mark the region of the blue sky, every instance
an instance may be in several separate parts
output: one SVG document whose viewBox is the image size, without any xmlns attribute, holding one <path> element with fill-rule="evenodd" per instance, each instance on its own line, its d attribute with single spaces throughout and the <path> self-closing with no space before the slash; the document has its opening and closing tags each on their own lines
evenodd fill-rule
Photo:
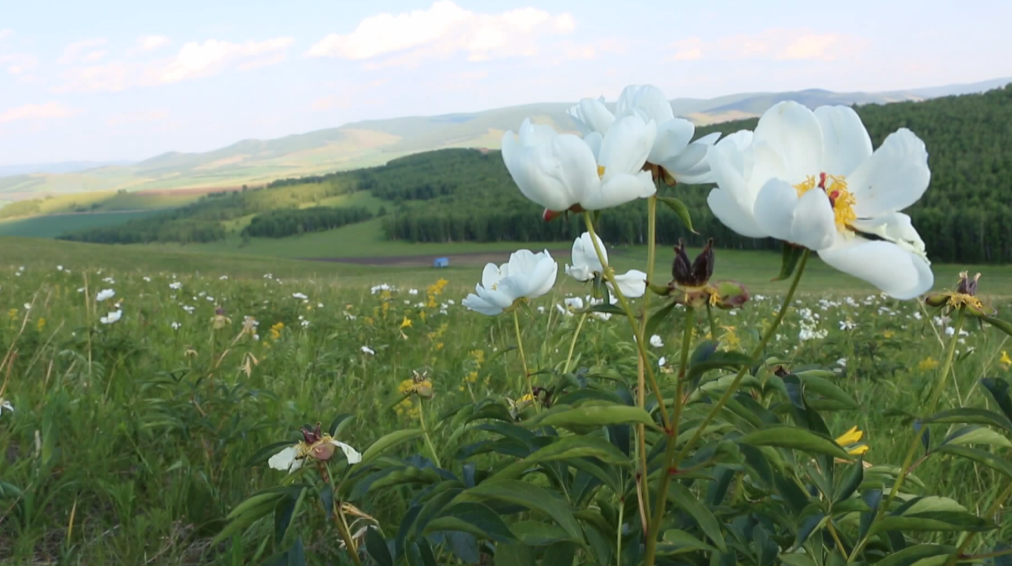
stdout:
<svg viewBox="0 0 1012 566">
<path fill-rule="evenodd" d="M 633 4 L 514 0 L 496 1 L 352 2 L 345 0 L 239 1 L 176 0 L 158 3 L 117 0 L 0 2 L 0 165 L 73 160 L 143 159 L 169 150 L 206 151 L 246 138 L 273 138 L 367 119 L 466 111 L 539 101 L 573 101 L 586 96 L 616 97 L 626 83 L 658 84 L 671 97 L 709 97 L 738 92 L 791 90 L 815 87 L 841 91 L 888 90 L 977 81 L 1012 75 L 1011 1 L 998 0 L 966 2 L 889 0 L 834 2 L 798 1 L 652 0 Z"/>
</svg>

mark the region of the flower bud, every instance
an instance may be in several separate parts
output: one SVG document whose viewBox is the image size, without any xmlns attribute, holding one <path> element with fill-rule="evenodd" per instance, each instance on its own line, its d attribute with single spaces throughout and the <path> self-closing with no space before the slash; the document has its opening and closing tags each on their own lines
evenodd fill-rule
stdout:
<svg viewBox="0 0 1012 566">
<path fill-rule="evenodd" d="M 740 308 L 750 299 L 750 295 L 746 288 L 740 283 L 730 280 L 718 281 L 714 286 L 717 298 L 715 305 L 722 309 Z"/>
<path fill-rule="evenodd" d="M 675 254 L 672 270 L 674 282 L 680 287 L 702 287 L 708 282 L 713 273 L 715 258 L 713 250 L 713 240 L 709 239 L 701 252 L 691 264 L 686 252 L 684 241 L 680 240 L 679 245 L 674 248 Z"/>
<path fill-rule="evenodd" d="M 980 273 L 975 274 L 974 278 L 971 281 L 968 277 L 968 272 L 964 271 L 960 273 L 960 279 L 957 285 L 957 292 L 973 296 L 975 296 L 977 290 L 979 278 L 982 277 Z"/>
</svg>

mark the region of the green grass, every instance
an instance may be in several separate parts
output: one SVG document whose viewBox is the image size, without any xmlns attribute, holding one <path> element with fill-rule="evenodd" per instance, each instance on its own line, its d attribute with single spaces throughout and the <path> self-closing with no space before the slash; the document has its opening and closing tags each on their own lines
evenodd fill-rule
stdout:
<svg viewBox="0 0 1012 566">
<path fill-rule="evenodd" d="M 0 220 L 0 236 L 15 236 L 37 238 L 54 238 L 68 232 L 97 227 L 111 226 L 125 223 L 131 220 L 146 218 L 159 213 L 156 209 L 146 211 L 69 214 L 6 220 Z"/>
<path fill-rule="evenodd" d="M 395 269 L 304 262 L 266 257 L 101 246 L 4 237 L 0 259 L 0 342 L 17 354 L 0 374 L 1 393 L 17 410 L 0 414 L 0 453 L 4 481 L 29 495 L 16 499 L 0 495 L 0 562 L 94 564 L 252 564 L 259 544 L 274 533 L 270 517 L 241 532 L 235 544 L 209 545 L 228 512 L 257 490 L 313 478 L 267 470 L 264 456 L 247 465 L 258 448 L 291 435 L 301 423 L 329 422 L 340 412 L 355 416 L 340 438 L 362 450 L 387 432 L 418 427 L 418 410 L 398 403 L 398 386 L 416 371 L 427 372 L 437 395 L 425 406 L 431 427 L 445 409 L 477 399 L 516 398 L 521 372 L 510 316 L 486 317 L 465 310 L 458 303 L 479 274 L 477 268 Z M 824 413 L 829 429 L 838 435 L 855 424 L 867 432 L 868 460 L 878 465 L 899 465 L 911 433 L 899 418 L 887 416 L 889 408 L 917 412 L 938 372 L 918 367 L 928 358 L 942 359 L 942 343 L 928 319 L 915 320 L 918 305 L 857 295 L 859 306 L 818 303 L 819 299 L 853 291 L 846 280 L 813 264 L 800 302 L 818 314 L 827 338 L 803 343 L 797 339 L 801 318 L 792 310 L 769 351 L 799 366 L 836 368 L 831 380 L 856 399 L 857 409 Z M 566 293 L 586 290 L 562 276 L 556 290 L 521 313 L 523 336 L 535 384 L 546 384 L 563 364 L 579 316 L 561 316 L 553 307 Z M 618 315 L 606 322 L 589 317 L 575 346 L 574 363 L 591 386 L 611 390 L 615 379 L 635 382 L 636 363 L 625 319 Z M 1012 349 L 1003 335 L 968 324 L 964 347 L 976 350 L 959 358 L 940 408 L 988 405 L 978 378 L 1011 375 L 998 362 L 1001 351 Z M 989 469 L 937 455 L 916 469 L 925 493 L 950 496 L 971 509 L 986 506 L 1007 480 Z M 725 346 L 750 350 L 757 339 L 749 332 L 772 320 L 775 300 L 755 300 L 737 313 L 717 312 L 716 328 Z M 719 252 L 717 274 L 749 281 L 766 279 L 778 268 L 775 255 Z M 297 525 L 316 557 L 338 563 L 341 554 L 312 498 Z M 381 521 L 385 533 L 392 537 L 406 508 L 403 496 L 356 496 L 350 502 Z M 448 468 L 460 473 L 457 446 L 484 438 L 475 429 L 456 439 L 445 425 L 431 434 Z M 678 325 L 669 321 L 657 327 L 665 345 L 650 348 L 651 362 L 678 359 Z M 431 455 L 418 438 L 392 450 L 389 456 Z M 115 289 L 116 297 L 86 310 L 85 280 L 92 299 L 99 288 Z M 977 539 L 988 546 L 1012 536 L 1012 521 Z M 425 287 L 446 276 L 452 284 L 428 307 Z M 96 322 L 121 299 L 124 319 L 110 326 Z M 260 321 L 258 341 L 239 333 L 246 314 Z M 615 255 L 620 270 L 635 265 L 642 249 Z M 368 286 L 383 281 L 402 288 L 388 296 L 370 293 Z M 1004 268 L 982 280 L 984 293 L 1009 277 Z M 219 331 L 211 325 L 216 305 L 230 318 Z M 476 460 L 484 465 L 506 458 L 488 454 Z M 839 330 L 845 319 L 858 324 L 852 333 Z M 671 387 L 674 373 L 660 373 L 665 387 Z M 955 541 L 951 533 L 920 540 Z M 935 425 L 936 444 L 949 425 Z M 706 404 L 691 404 L 687 411 L 706 411 Z M 363 344 L 376 351 L 375 357 L 362 354 Z"/>
</svg>

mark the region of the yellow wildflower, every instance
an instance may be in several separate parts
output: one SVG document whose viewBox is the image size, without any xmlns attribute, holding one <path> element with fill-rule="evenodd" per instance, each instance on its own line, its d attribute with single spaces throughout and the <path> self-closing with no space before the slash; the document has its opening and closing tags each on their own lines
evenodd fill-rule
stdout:
<svg viewBox="0 0 1012 566">
<path fill-rule="evenodd" d="M 928 357 L 919 362 L 918 367 L 919 371 L 929 371 L 935 368 L 939 365 L 939 362 L 929 355 Z"/>
<path fill-rule="evenodd" d="M 41 331 L 45 328 L 46 324 L 46 320 L 44 317 L 40 317 L 37 322 L 37 331 Z"/>
<path fill-rule="evenodd" d="M 405 315 L 400 326 L 401 329 L 408 328 L 412 327 L 412 322 L 410 318 L 409 318 Z"/>
<path fill-rule="evenodd" d="M 885 330 L 883 333 L 883 337 L 887 339 L 891 339 L 895 336 L 895 332 L 891 330 Z"/>
<path fill-rule="evenodd" d="M 270 327 L 270 339 L 276 341 L 281 338 L 281 333 L 285 326 L 283 322 L 279 322 Z"/>
<path fill-rule="evenodd" d="M 740 339 L 736 334 L 736 326 L 722 326 L 721 328 L 725 330 L 725 332 L 721 337 L 721 342 L 723 342 L 727 350 L 735 350 L 739 349 L 741 344 Z"/>
<path fill-rule="evenodd" d="M 478 376 L 478 372 L 476 371 L 472 371 L 465 376 L 465 380 L 469 383 L 473 384 L 477 382 Z"/>
<path fill-rule="evenodd" d="M 440 342 L 435 345 L 435 349 L 438 351 L 444 348 L 444 343 Z"/>
<path fill-rule="evenodd" d="M 1004 369 L 1008 370 L 1011 365 L 1012 367 L 1012 359 L 1009 355 L 1007 351 L 1001 351 L 1001 357 L 999 362 L 1003 367 Z"/>
<path fill-rule="evenodd" d="M 374 325 L 374 321 L 373 317 L 365 317 L 364 321 L 365 321 L 368 326 L 372 326 Z"/>
<path fill-rule="evenodd" d="M 844 447 L 850 455 L 861 455 L 867 452 L 870 448 L 864 444 L 858 444 L 864 436 L 864 432 L 860 430 L 855 426 L 843 434 L 835 439 L 836 443 Z"/>
<path fill-rule="evenodd" d="M 427 316 L 425 311 L 423 310 L 422 309 L 419 313 L 419 315 L 420 319 L 424 322 L 426 322 L 426 318 Z"/>
<path fill-rule="evenodd" d="M 12 321 L 16 319 L 18 315 L 18 310 L 15 308 L 11 308 L 8 312 L 9 317 Z"/>
</svg>

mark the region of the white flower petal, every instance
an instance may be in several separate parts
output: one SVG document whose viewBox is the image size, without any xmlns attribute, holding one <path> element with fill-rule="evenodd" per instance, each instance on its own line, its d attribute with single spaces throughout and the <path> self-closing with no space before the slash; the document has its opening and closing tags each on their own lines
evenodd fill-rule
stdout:
<svg viewBox="0 0 1012 566">
<path fill-rule="evenodd" d="M 784 181 L 772 178 L 760 192 L 755 204 L 754 212 L 757 225 L 771 237 L 816 250 L 828 247 L 832 244 L 836 233 L 835 220 L 832 207 L 824 191 L 812 189 L 799 198 L 796 189 Z"/>
<path fill-rule="evenodd" d="M 729 191 L 715 188 L 710 191 L 707 200 L 707 204 L 715 216 L 725 225 L 737 233 L 747 237 L 760 238 L 769 236 L 756 222 L 751 209 L 747 210 L 737 201 L 731 197 Z"/>
<path fill-rule="evenodd" d="M 611 177 L 596 190 L 585 195 L 581 202 L 584 209 L 591 211 L 615 207 L 637 199 L 650 197 L 656 193 L 656 187 L 649 172 L 643 171 L 636 174 L 625 174 Z"/>
<path fill-rule="evenodd" d="M 670 119 L 663 122 L 657 122 L 657 128 L 655 140 L 647 158 L 650 163 L 661 164 L 672 160 L 685 151 L 694 133 L 694 125 L 689 121 L 682 119 Z M 697 160 L 705 156 L 705 150 Z"/>
<path fill-rule="evenodd" d="M 872 155 L 872 145 L 871 140 L 860 118 L 852 108 L 845 106 L 823 106 L 816 109 L 814 113 L 819 123 L 823 135 L 824 149 L 824 167 L 823 171 L 833 175 L 848 175 Z"/>
<path fill-rule="evenodd" d="M 331 438 L 331 444 L 341 449 L 345 455 L 349 464 L 356 464 L 361 462 L 362 456 L 359 452 L 349 445 Z"/>
<path fill-rule="evenodd" d="M 568 113 L 581 128 L 585 133 L 596 132 L 603 134 L 607 132 L 614 120 L 614 116 L 605 106 L 603 96 L 597 99 L 587 98 L 581 99 L 577 105 L 569 109 Z"/>
<path fill-rule="evenodd" d="M 923 195 L 930 181 L 930 172 L 927 162 L 928 155 L 923 141 L 908 129 L 902 128 L 888 136 L 879 148 L 847 178 L 848 188 L 855 197 L 856 203 L 854 210 L 858 217 L 872 217 L 902 210 L 913 204 Z"/>
<path fill-rule="evenodd" d="M 652 121 L 646 122 L 638 116 L 632 115 L 621 118 L 614 123 L 602 142 L 598 163 L 605 168 L 604 172 L 603 181 L 607 182 L 610 178 L 625 174 L 632 174 L 641 170 L 648 156 L 656 137 L 656 124 Z"/>
<path fill-rule="evenodd" d="M 619 289 L 626 298 L 638 298 L 644 295 L 646 287 L 646 273 L 638 270 L 631 270 L 623 274 L 615 276 L 615 280 L 619 287 Z"/>
<path fill-rule="evenodd" d="M 859 219 L 851 223 L 852 227 L 860 232 L 875 235 L 921 257 L 930 264 L 926 257 L 925 244 L 914 227 L 909 216 L 902 213 L 894 213 L 871 219 Z"/>
<path fill-rule="evenodd" d="M 518 142 L 510 131 L 502 137 L 502 155 L 504 163 L 517 186 L 527 198 L 548 209 L 558 211 L 566 210 L 579 201 L 579 195 L 587 189 L 598 185 L 597 165 L 590 147 L 579 138 L 568 134 L 548 136 L 544 133 L 532 133 L 525 136 L 525 132 L 544 132 L 544 126 L 534 130 L 528 119 L 521 128 L 521 138 Z"/>
<path fill-rule="evenodd" d="M 784 101 L 775 105 L 762 115 L 754 133 L 754 145 L 764 141 L 780 156 L 786 169 L 786 177 L 781 177 L 792 184 L 803 181 L 806 175 L 816 175 L 823 170 L 823 142 L 821 128 L 813 112 L 803 105 L 792 101 Z"/>
<path fill-rule="evenodd" d="M 651 85 L 629 85 L 623 89 L 616 104 L 616 111 L 619 117 L 623 117 L 634 113 L 638 110 L 648 118 L 660 123 L 673 119 L 674 115 L 670 102 L 658 87 Z"/>
<path fill-rule="evenodd" d="M 296 462 L 297 450 L 296 446 L 289 446 L 269 458 L 268 463 L 269 467 L 276 470 L 286 471 L 290 471 L 294 462 Z"/>
<path fill-rule="evenodd" d="M 923 258 L 892 243 L 883 241 L 870 241 L 860 237 L 847 239 L 840 235 L 832 247 L 818 251 L 820 258 L 826 263 L 839 270 L 869 282 L 894 298 L 903 299 L 912 299 L 930 290 L 934 282 L 934 277 L 929 265 Z"/>
</svg>

